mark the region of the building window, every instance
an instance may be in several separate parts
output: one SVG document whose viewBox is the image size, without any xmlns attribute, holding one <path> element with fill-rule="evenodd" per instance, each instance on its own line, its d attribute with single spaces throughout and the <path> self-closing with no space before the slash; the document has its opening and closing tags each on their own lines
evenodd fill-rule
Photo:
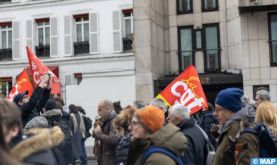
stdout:
<svg viewBox="0 0 277 165">
<path fill-rule="evenodd" d="M 269 39 L 270 49 L 270 60 L 271 66 L 277 66 L 277 13 L 271 14 L 269 14 L 269 35 L 270 35 L 269 37 L 270 41 Z"/>
<path fill-rule="evenodd" d="M 89 15 L 87 14 L 84 14 L 80 15 L 76 15 L 74 16 L 75 22 L 75 32 L 76 36 L 74 44 L 74 53 L 75 55 L 84 54 L 88 54 L 89 52 Z"/>
<path fill-rule="evenodd" d="M 193 3 L 192 5 L 192 0 L 177 0 L 177 14 L 181 14 L 192 13 L 193 10 L 192 9 Z"/>
<path fill-rule="evenodd" d="M 50 25 L 49 18 L 46 18 L 42 19 L 38 19 L 36 20 L 38 41 L 38 46 L 35 47 L 37 56 L 40 57 L 49 57 L 50 55 Z"/>
<path fill-rule="evenodd" d="M 131 9 L 127 9 L 129 10 L 125 10 L 121 11 L 123 12 L 124 19 L 123 17 L 124 21 L 124 25 L 123 42 L 123 51 L 132 50 L 133 48 L 132 43 L 133 45 L 133 10 Z"/>
<path fill-rule="evenodd" d="M 205 57 L 205 70 L 208 72 L 216 72 L 221 70 L 220 55 L 220 49 L 219 28 L 218 24 L 213 24 L 209 25 L 204 25 L 204 31 L 205 43 L 204 53 Z"/>
<path fill-rule="evenodd" d="M 180 69 L 183 70 L 188 66 L 191 64 L 194 64 L 194 55 L 193 46 L 193 28 L 192 26 L 190 27 L 180 27 L 178 32 L 179 44 L 179 61 Z"/>
<path fill-rule="evenodd" d="M 6 60 L 12 60 L 12 23 L 10 22 L 6 22 L 4 23 L 0 23 L 0 31 L 1 35 L 0 42 L 1 40 L 0 49 L 0 59 L 1 61 Z"/>
<path fill-rule="evenodd" d="M 202 11 L 214 11 L 218 10 L 218 0 L 202 0 Z"/>
<path fill-rule="evenodd" d="M 200 30 L 195 30 L 195 34 L 196 44 L 196 50 L 201 50 L 202 48 L 202 31 Z"/>
<path fill-rule="evenodd" d="M 11 91 L 12 85 L 12 77 L 3 77 L 1 78 L 0 79 L 0 98 L 5 98 L 8 96 L 10 89 Z"/>
</svg>

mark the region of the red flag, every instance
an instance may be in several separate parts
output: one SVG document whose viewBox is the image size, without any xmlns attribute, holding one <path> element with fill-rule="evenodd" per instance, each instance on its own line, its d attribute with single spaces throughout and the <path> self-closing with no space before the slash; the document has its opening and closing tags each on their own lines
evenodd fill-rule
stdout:
<svg viewBox="0 0 277 165">
<path fill-rule="evenodd" d="M 40 59 L 33 53 L 29 47 L 26 47 L 28 57 L 29 61 L 30 68 L 34 84 L 36 86 L 40 83 L 41 79 L 41 77 L 48 73 L 53 77 L 53 82 L 51 88 L 51 94 L 60 94 L 61 92 L 61 87 L 60 82 L 58 78 L 48 67 L 44 65 Z"/>
<path fill-rule="evenodd" d="M 193 65 L 190 65 L 172 82 L 156 97 L 161 99 L 169 106 L 171 106 L 178 103 L 183 105 L 187 107 L 191 115 L 195 113 L 204 108 L 208 108 L 208 103 L 201 84 L 198 75 L 197 71 Z"/>
<path fill-rule="evenodd" d="M 18 93 L 22 93 L 26 91 L 28 91 L 28 95 L 31 96 L 33 91 L 33 88 L 31 83 L 26 69 L 24 69 L 19 75 L 17 79 L 17 82 L 16 83 L 11 90 L 8 96 L 7 97 L 8 100 L 12 101 L 14 98 Z"/>
</svg>

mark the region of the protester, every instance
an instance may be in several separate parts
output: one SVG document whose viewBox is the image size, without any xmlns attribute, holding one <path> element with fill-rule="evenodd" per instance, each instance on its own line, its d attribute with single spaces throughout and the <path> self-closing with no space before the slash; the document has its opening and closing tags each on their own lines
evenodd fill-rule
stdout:
<svg viewBox="0 0 277 165">
<path fill-rule="evenodd" d="M 259 104 L 265 101 L 270 101 L 271 99 L 270 93 L 266 90 L 258 90 L 256 93 L 255 101 L 256 107 L 257 109 L 259 105 Z"/>
<path fill-rule="evenodd" d="M 189 112 L 187 108 L 184 106 L 180 104 L 175 104 L 177 105 L 172 106 L 169 111 L 168 122 L 173 124 L 180 128 L 182 132 L 187 138 L 187 142 L 188 146 L 187 149 L 182 157 L 183 162 L 184 164 L 197 165 L 205 165 L 206 163 L 206 159 L 207 147 L 206 140 L 202 132 L 200 127 L 198 126 L 197 125 L 195 120 L 190 118 Z"/>
<path fill-rule="evenodd" d="M 71 125 L 72 139 L 71 137 L 72 143 L 72 148 L 73 160 L 73 164 L 77 163 L 79 162 L 81 157 L 82 151 L 81 139 L 84 138 L 85 138 L 85 129 L 84 122 L 76 106 L 72 104 L 68 106 L 69 107 L 71 119 L 72 124 Z"/>
<path fill-rule="evenodd" d="M 37 116 L 31 120 L 26 124 L 25 129 L 27 131 L 33 128 L 47 128 L 49 127 L 53 129 L 55 125 L 49 125 L 47 119 L 45 117 L 41 116 Z M 63 141 L 58 145 L 54 146 L 51 148 L 51 152 L 49 150 L 49 153 L 54 152 L 53 153 L 55 160 L 51 160 L 49 156 L 43 156 L 45 157 L 49 157 L 50 162 L 56 162 L 56 164 L 61 165 L 66 165 L 65 160 L 63 153 L 64 149 L 64 145 Z M 52 121 L 49 123 L 53 123 Z M 57 128 L 61 129 L 60 127 Z"/>
<path fill-rule="evenodd" d="M 15 144 L 11 144 L 12 138 L 16 137 L 21 131 L 22 133 L 21 126 L 21 121 L 20 116 L 21 116 L 20 112 L 16 106 L 10 102 L 4 100 L 0 102 L 0 114 L 5 114 L 5 116 L 1 115 L 3 120 L 1 120 L 1 124 L 4 129 L 6 142 L 12 147 L 10 152 L 17 160 L 21 161 L 26 164 L 31 164 L 52 165 L 56 165 L 57 163 L 56 159 L 52 151 L 52 148 L 58 145 L 63 139 L 63 134 L 59 127 L 56 127 L 51 129 L 45 128 L 46 129 L 36 128 L 29 129 L 21 136 L 21 139 Z"/>
<path fill-rule="evenodd" d="M 104 100 L 100 102 L 98 106 L 98 114 L 101 116 L 102 124 L 101 126 L 97 125 L 93 132 L 94 132 L 94 137 L 100 141 L 99 161 L 99 165 L 106 165 L 115 164 L 115 154 L 116 146 L 118 139 L 119 138 L 115 135 L 115 131 L 114 128 L 112 124 L 113 120 L 116 116 L 116 112 L 114 110 L 113 103 L 109 100 Z"/>
<path fill-rule="evenodd" d="M 248 110 L 242 110 L 242 101 L 241 99 L 243 95 L 243 90 L 236 88 L 229 88 L 219 92 L 216 98 L 215 105 L 216 103 L 215 113 L 214 113 L 220 124 L 222 124 L 222 128 L 220 130 L 220 134 L 217 151 L 213 163 L 214 165 L 231 164 L 250 164 L 250 157 L 258 156 L 258 140 L 254 134 L 248 133 L 244 133 L 240 135 L 241 131 L 245 128 L 249 126 L 246 121 L 251 117 Z M 243 153 L 241 153 L 241 148 L 245 149 Z M 238 145 L 235 146 L 231 145 L 234 143 Z M 242 147 L 245 146 L 245 148 Z"/>
<path fill-rule="evenodd" d="M 133 106 L 137 108 L 138 109 L 144 108 L 145 106 L 145 102 L 141 100 L 136 100 L 133 102 Z"/>
<path fill-rule="evenodd" d="M 242 98 L 242 106 L 243 108 L 249 106 L 255 107 L 255 101 L 247 96 L 245 94 Z"/>
<path fill-rule="evenodd" d="M 118 102 L 113 102 L 114 109 L 117 114 L 119 114 L 121 111 L 122 110 L 121 103 L 120 101 L 116 101 Z"/>
<path fill-rule="evenodd" d="M 18 165 L 22 164 L 18 162 L 10 153 L 8 146 L 8 144 L 11 140 L 11 138 L 17 134 L 18 130 L 17 125 L 21 124 L 20 123 L 21 114 L 17 107 L 13 104 L 8 102 L 1 99 L 0 100 L 0 161 L 0 165 Z"/>
<path fill-rule="evenodd" d="M 129 105 L 130 106 L 125 107 L 115 118 L 113 122 L 113 125 L 115 129 L 116 133 L 116 134 L 119 138 L 119 141 L 117 145 L 116 152 L 116 165 L 126 165 L 127 163 L 127 159 L 130 141 L 131 141 L 131 136 L 129 128 L 130 124 L 131 126 L 131 121 L 133 117 L 133 116 L 137 109 L 136 108 Z"/>
<path fill-rule="evenodd" d="M 38 116 L 40 111 L 41 111 L 49 97 L 50 97 L 50 95 L 52 80 L 50 77 L 45 75 L 46 76 L 43 76 L 39 85 L 35 88 L 31 97 L 27 96 L 28 92 L 20 93 L 15 96 L 13 102 L 18 106 L 22 113 L 22 119 L 23 125 L 24 127 L 26 123 L 34 117 Z"/>
<path fill-rule="evenodd" d="M 85 110 L 80 106 L 76 106 L 77 110 L 81 113 L 83 121 L 84 121 L 85 131 L 85 138 L 82 138 L 81 140 L 82 150 L 81 159 L 81 163 L 82 165 L 86 165 L 87 163 L 88 158 L 87 155 L 85 144 L 86 139 L 90 137 L 91 137 L 90 130 L 92 126 L 92 121 L 88 116 L 87 118 Z"/>
<path fill-rule="evenodd" d="M 64 138 L 65 136 L 63 143 L 64 147 L 63 148 L 63 154 L 64 160 L 66 164 L 71 164 L 73 160 L 72 161 L 73 156 L 72 149 L 72 144 L 71 127 L 71 123 L 72 123 L 68 108 L 64 103 L 63 99 L 60 97 L 55 97 L 54 100 L 56 105 L 56 109 L 58 109 L 62 110 L 62 115 L 59 123 L 62 127 L 61 128 L 64 134 Z"/>
<path fill-rule="evenodd" d="M 152 100 L 149 104 L 150 105 L 157 107 L 164 111 L 165 114 L 168 110 L 168 107 L 163 100 L 159 98 L 156 98 Z"/>
<path fill-rule="evenodd" d="M 36 128 L 30 129 L 24 134 L 28 138 L 23 140 L 14 147 L 12 148 L 11 152 L 13 156 L 27 164 L 31 164 L 50 165 L 60 165 L 57 160 L 55 154 L 54 154 L 52 149 L 57 146 L 62 142 L 63 138 L 63 134 L 60 128 L 58 127 L 55 127 L 51 128 Z"/>
<path fill-rule="evenodd" d="M 176 162 L 181 154 L 185 149 L 187 141 L 185 136 L 181 133 L 177 127 L 172 124 L 164 125 L 165 119 L 164 112 L 160 109 L 156 107 L 152 106 L 147 106 L 138 112 L 137 111 L 132 120 L 131 127 L 131 135 L 132 141 L 130 144 L 127 163 L 129 165 L 138 165 L 142 164 L 151 165 L 156 165 L 160 164 L 169 165 L 174 165 L 179 163 Z M 163 152 L 166 148 L 165 153 L 161 153 L 153 152 L 152 153 L 153 149 L 163 150 Z M 173 154 L 175 159 L 173 157 L 169 157 L 168 154 Z M 149 157 L 144 154 L 148 154 L 150 153 Z"/>
<path fill-rule="evenodd" d="M 212 126 L 218 124 L 218 122 L 216 118 L 215 118 L 213 114 L 214 112 L 214 108 L 212 104 L 210 103 L 208 103 L 208 109 L 204 111 L 204 113 L 198 123 L 199 123 L 199 125 L 207 134 L 211 142 L 215 149 L 216 147 L 216 139 L 213 135 L 212 137 L 211 130 Z"/>
<path fill-rule="evenodd" d="M 256 112 L 256 117 L 255 119 L 257 123 L 261 123 L 266 125 L 268 128 L 270 134 L 276 146 L 277 146 L 277 110 L 273 103 L 266 101 L 260 104 Z"/>
</svg>

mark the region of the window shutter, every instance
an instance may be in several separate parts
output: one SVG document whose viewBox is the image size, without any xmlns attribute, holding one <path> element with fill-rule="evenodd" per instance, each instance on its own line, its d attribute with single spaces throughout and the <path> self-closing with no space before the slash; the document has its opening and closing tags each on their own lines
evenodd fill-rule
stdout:
<svg viewBox="0 0 277 165">
<path fill-rule="evenodd" d="M 121 52 L 122 50 L 122 45 L 121 28 L 121 12 L 119 11 L 113 11 L 113 48 L 114 52 Z"/>
<path fill-rule="evenodd" d="M 98 31 L 99 27 L 97 26 L 99 26 L 98 21 L 98 13 L 91 13 L 90 16 L 90 54 L 98 54 L 99 52 L 99 40 Z"/>
<path fill-rule="evenodd" d="M 64 19 L 64 56 L 71 56 L 73 51 L 72 33 L 72 17 L 70 16 L 65 16 Z"/>
<path fill-rule="evenodd" d="M 50 32 L 51 30 L 50 37 L 50 56 L 53 57 L 57 57 L 58 55 L 58 20 L 55 16 L 55 18 L 50 18 Z"/>
<path fill-rule="evenodd" d="M 28 20 L 26 23 L 26 34 L 27 46 L 31 49 L 33 49 L 33 46 L 36 46 L 34 45 L 33 44 L 33 24 L 32 20 Z"/>
<path fill-rule="evenodd" d="M 13 60 L 18 60 L 20 57 L 20 27 L 19 22 L 13 22 L 12 24 L 13 32 L 12 39 L 13 37 L 12 48 L 12 52 Z"/>
<path fill-rule="evenodd" d="M 38 32 L 37 23 L 35 21 L 31 21 L 33 22 L 33 44 L 34 48 L 36 48 L 34 47 L 39 45 L 38 40 Z"/>
</svg>

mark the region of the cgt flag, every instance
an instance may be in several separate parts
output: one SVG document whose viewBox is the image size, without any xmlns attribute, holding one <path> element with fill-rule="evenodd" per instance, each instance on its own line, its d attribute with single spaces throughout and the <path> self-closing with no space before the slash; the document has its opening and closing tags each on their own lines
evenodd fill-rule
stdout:
<svg viewBox="0 0 277 165">
<path fill-rule="evenodd" d="M 18 76 L 16 84 L 14 85 L 9 94 L 7 97 L 8 100 L 13 101 L 14 97 L 19 93 L 24 93 L 22 92 L 28 91 L 28 95 L 31 96 L 33 91 L 33 87 L 31 83 L 26 69 L 24 69 Z"/>
<path fill-rule="evenodd" d="M 169 106 L 171 106 L 175 104 L 181 104 L 187 107 L 191 115 L 195 113 L 204 108 L 208 108 L 208 104 L 202 87 L 199 79 L 197 71 L 193 65 L 190 65 L 172 82 L 156 97 L 161 99 Z"/>
<path fill-rule="evenodd" d="M 44 65 L 40 59 L 33 53 L 29 47 L 26 47 L 28 59 L 29 59 L 29 63 L 32 76 L 35 87 L 36 86 L 40 83 L 41 77 L 48 73 L 53 77 L 53 82 L 51 88 L 51 94 L 60 94 L 61 92 L 61 87 L 60 82 L 58 78 L 48 67 Z"/>
</svg>

